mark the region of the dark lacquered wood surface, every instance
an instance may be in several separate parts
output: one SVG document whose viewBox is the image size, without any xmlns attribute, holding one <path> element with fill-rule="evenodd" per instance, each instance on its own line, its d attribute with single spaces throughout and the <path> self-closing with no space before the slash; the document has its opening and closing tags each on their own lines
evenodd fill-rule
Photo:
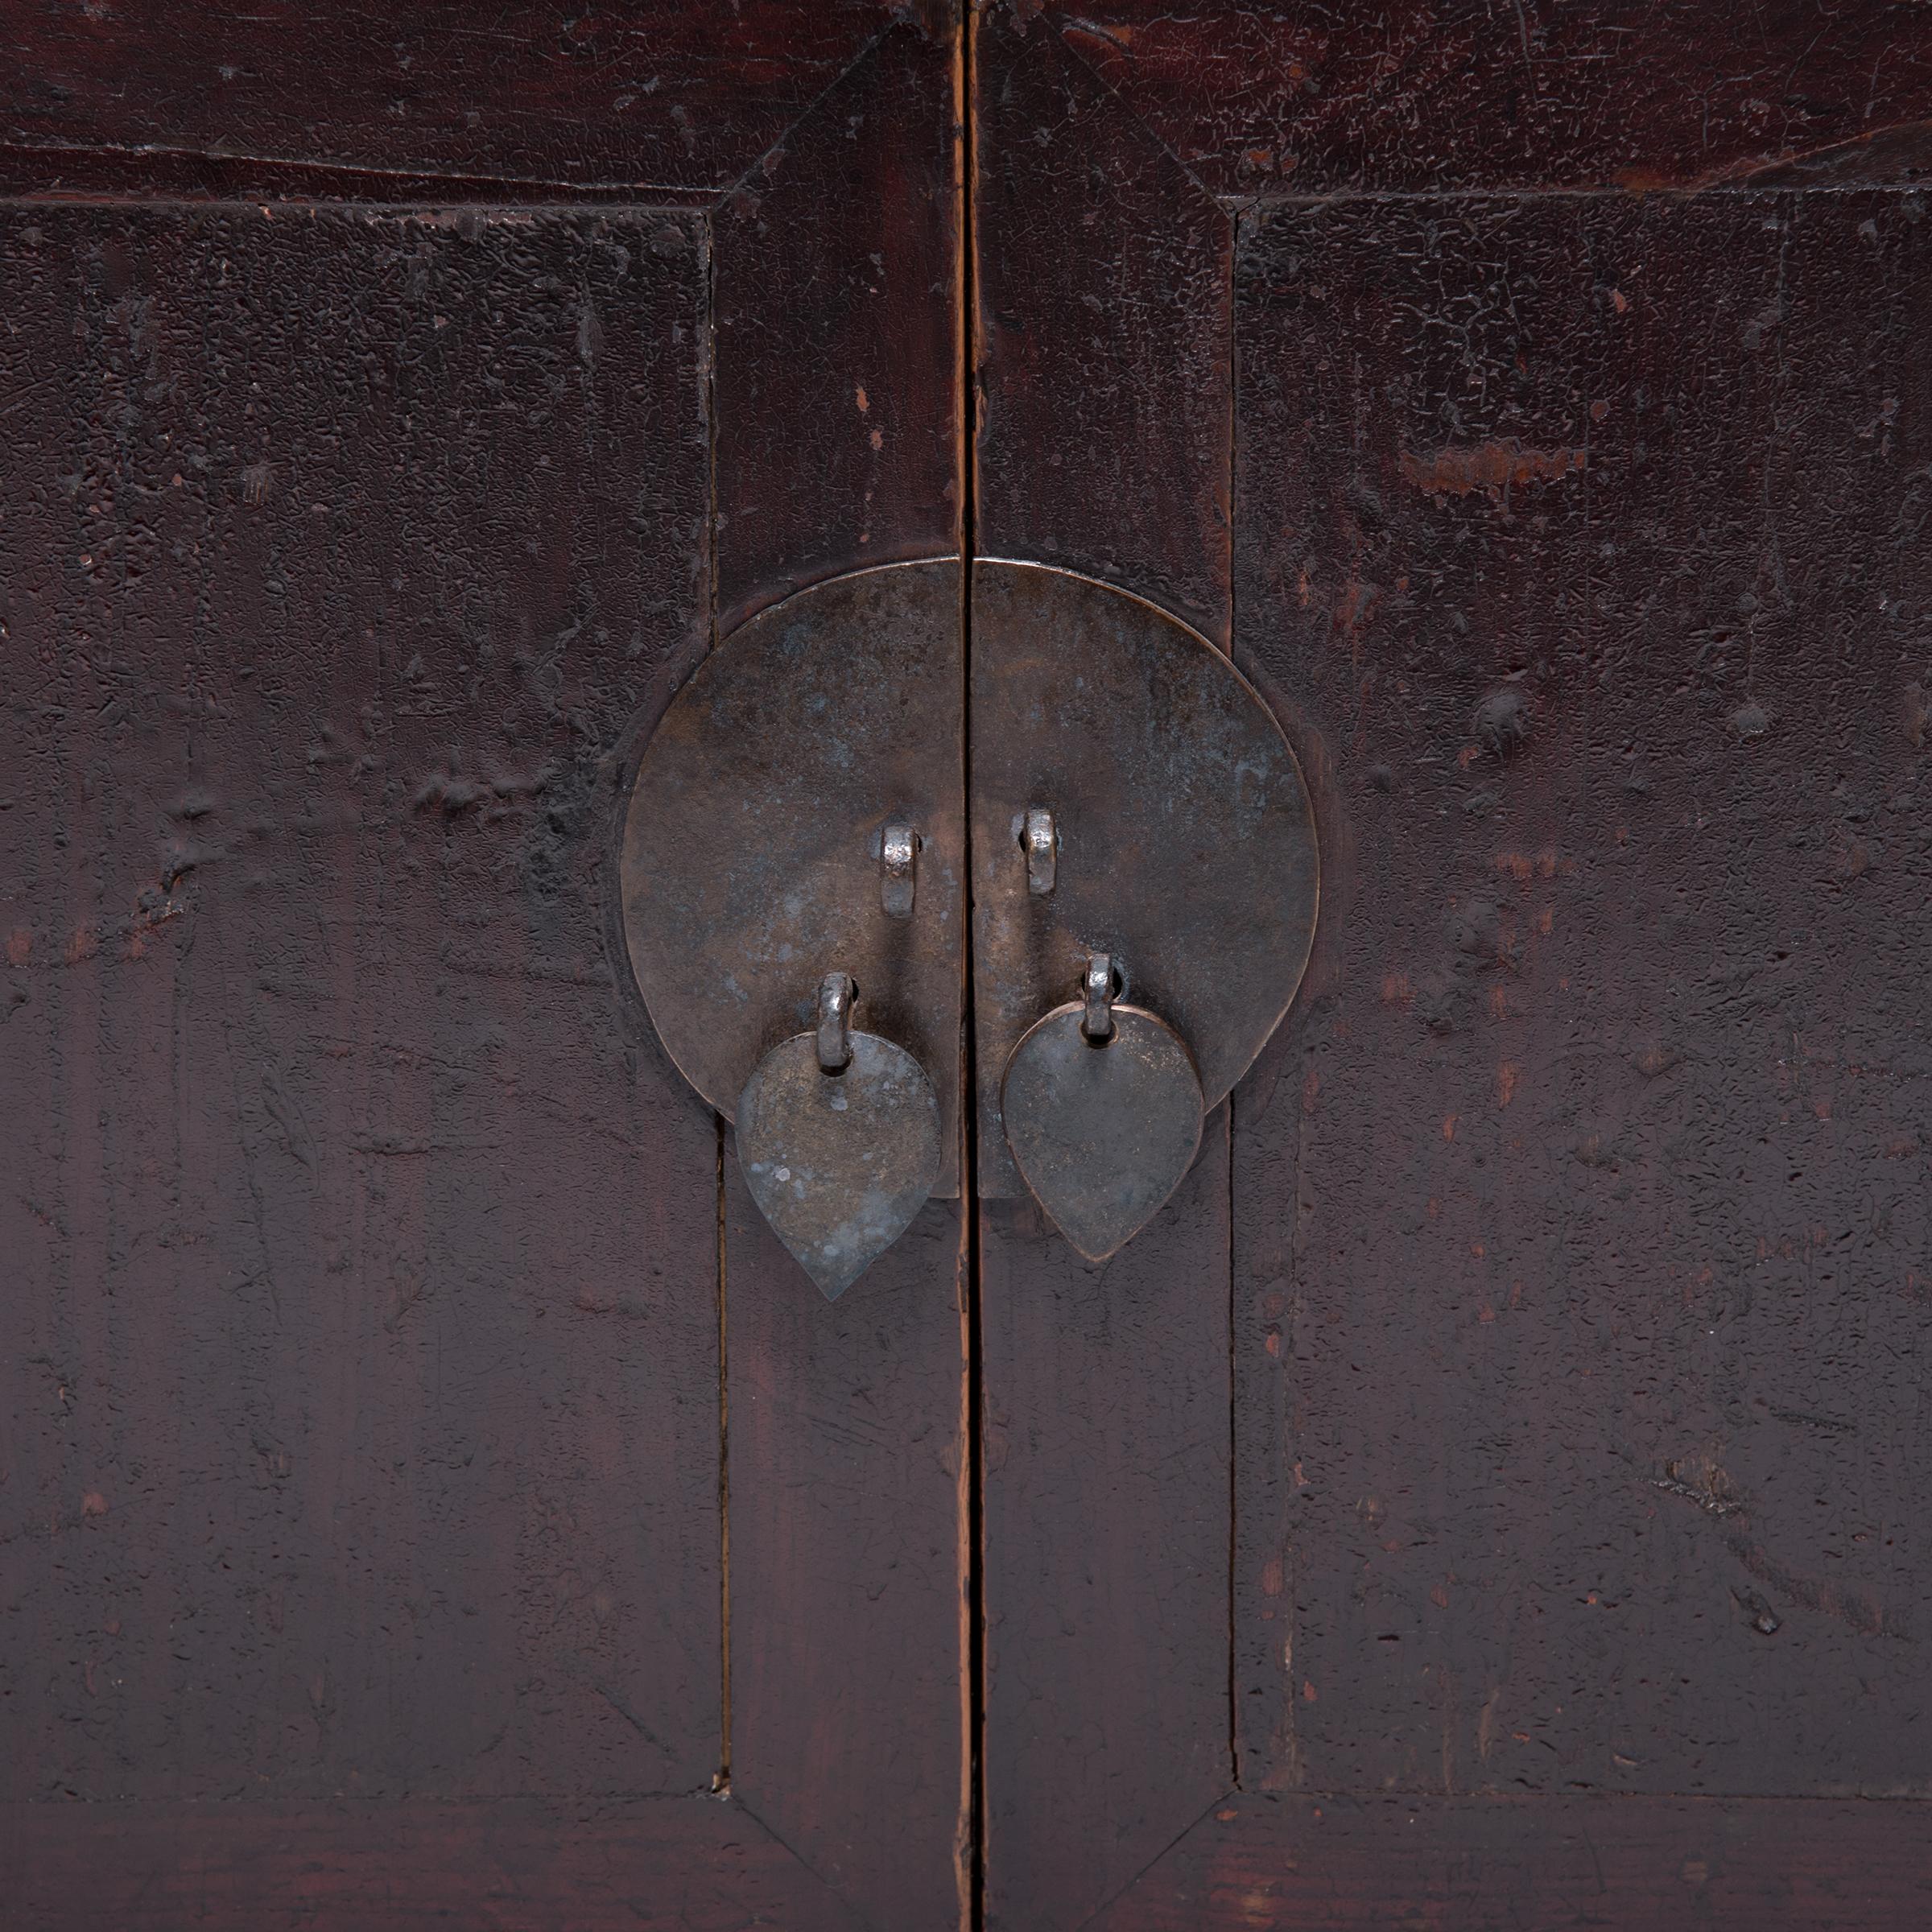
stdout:
<svg viewBox="0 0 1932 1932">
<path fill-rule="evenodd" d="M 1916 629 L 1924 385 L 1912 364 L 1926 40 L 1897 7 L 1761 14 L 1741 43 L 1706 9 L 1385 8 L 1363 17 L 1233 7 L 1000 14 L 980 28 L 981 528 L 1024 526 L 1111 576 L 1113 530 L 1149 589 L 1232 645 L 1279 710 L 1315 788 L 1324 848 L 1324 926 L 1298 1010 L 1232 1103 L 1232 1402 L 1179 1343 L 1083 1356 L 1092 1385 L 990 1326 L 1009 1302 L 1021 1333 L 1056 1277 L 1044 1254 L 1016 1294 L 987 1235 L 988 1917 L 1002 1925 L 1130 1925 L 1915 1923 L 1922 1904 L 1922 1567 L 1909 1500 L 1922 1484 L 1923 1098 L 1908 983 L 1926 935 L 1914 803 L 1927 684 Z M 1168 559 L 1213 558 L 1176 493 L 1217 490 L 1207 381 L 1170 402 L 1107 344 L 1130 312 L 1179 365 L 1231 372 L 1232 576 L 1225 631 Z M 1225 1273 L 1205 1249 L 1080 1284 L 1107 1334 L 1131 1335 L 1166 1298 L 1203 1319 Z M 1197 1562 L 1204 1483 L 1232 1475 L 1232 1682 L 1196 1694 L 1214 1591 Z M 1182 1478 L 1140 1468 L 1088 1434 L 1159 1399 Z M 1211 1700 L 1233 1740 L 1228 1792 L 1163 1834 L 1150 1821 L 1197 1794 Z M 1191 270 L 1205 207 L 1232 222 L 1232 292 Z M 1018 286 L 1067 309 L 1060 361 L 1031 345 Z M 1104 1564 L 1115 1513 L 1150 1559 L 1137 1592 Z M 1059 1645 L 1095 1670 L 1092 1690 L 1023 1663 Z M 1094 1823 L 1055 1839 L 1035 1822 L 1057 1767 L 1060 1814 Z M 1075 1575 L 1035 1604 L 1032 1550 Z M 1170 185 L 1135 208 L 1149 136 Z M 1006 1443 L 1023 1444 L 1019 1509 L 1001 1492 Z M 1121 1769 L 1161 1762 L 1150 1792 Z"/>
<path fill-rule="evenodd" d="M 31 1926 L 700 1926 L 1898 1928 L 1926 1919 L 1926 1154 L 1932 1129 L 1917 987 L 1926 947 L 1924 229 L 1932 37 L 1906 0 L 1420 6 L 989 6 L 966 32 L 937 7 L 262 10 L 236 19 L 20 2 L 0 113 L 4 664 L 13 736 L 0 889 L 10 1333 L 0 1374 L 0 1889 Z M 639 735 L 687 669 L 742 614 L 833 571 L 956 549 L 964 535 L 1153 597 L 1229 650 L 1282 715 L 1317 800 L 1324 914 L 1304 993 L 1162 1216 L 1105 1268 L 1085 1267 L 1019 1203 L 939 1203 L 836 1308 L 822 1304 L 750 1210 L 719 1127 L 663 1059 L 613 951 L 610 828 Z"/>
<path fill-rule="evenodd" d="M 729 1146 L 662 1055 L 624 976 L 610 832 L 640 732 L 733 614 L 832 568 L 956 547 L 952 38 L 877 10 L 741 14 L 723 39 L 683 9 L 650 20 L 261 18 L 239 25 L 20 8 L 5 228 L 8 705 L 19 742 L 5 865 L 9 1253 L 16 1259 L 2 1461 L 7 1817 L 0 1885 L 35 1925 L 795 1923 L 958 1923 L 965 1906 L 964 1362 L 956 1207 L 832 1315 L 739 1204 Z"/>
</svg>

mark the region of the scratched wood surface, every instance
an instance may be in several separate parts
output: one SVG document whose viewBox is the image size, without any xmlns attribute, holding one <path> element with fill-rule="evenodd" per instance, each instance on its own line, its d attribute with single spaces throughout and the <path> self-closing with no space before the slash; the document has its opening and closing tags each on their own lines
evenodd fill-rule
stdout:
<svg viewBox="0 0 1932 1932">
<path fill-rule="evenodd" d="M 635 1928 L 784 1926 L 786 1932 L 853 1932 L 861 1923 L 838 1895 L 736 1803 L 713 1796 L 634 1800 L 356 1801 L 337 1796 L 304 1803 L 130 1802 L 0 1805 L 0 1857 L 9 1926 L 121 1932 L 126 1928 L 246 1928 L 247 1932 L 312 1932 L 319 1926 L 361 1932 L 418 1932 L 425 1926 L 485 1926 L 518 1932 L 635 1932 Z"/>
<path fill-rule="evenodd" d="M 1923 1413 L 1932 1307 L 1924 1282 L 1932 1058 L 1915 1019 L 1932 862 L 1922 803 L 1931 579 L 1921 536 L 1932 400 L 1916 336 L 1932 279 L 1919 198 L 1910 191 L 1388 203 L 1269 211 L 1245 223 L 1239 275 L 1241 635 L 1257 668 L 1301 701 L 1335 751 L 1355 852 L 1345 970 L 1306 1038 L 1306 1077 L 1281 1084 L 1236 1150 L 1245 1390 L 1286 1377 L 1291 1494 L 1278 1542 L 1236 1576 L 1239 1616 L 1278 1640 L 1247 1651 L 1252 1777 L 1314 1789 L 1919 1795 L 1932 1787 L 1924 1616 L 1932 1559 L 1913 1501 L 1932 1476 Z M 1286 1185 L 1246 1215 L 1245 1175 L 1292 1159 L 1294 1239 L 1278 1253 Z"/>
<path fill-rule="evenodd" d="M 1080 173 L 1026 155 L 981 171 L 982 524 L 1001 548 L 1004 476 L 1052 466 L 1018 523 L 1122 580 L 1187 607 L 1186 509 L 1140 533 L 1136 505 L 1168 490 L 1212 382 L 1170 398 L 1108 345 L 1127 310 L 1233 377 L 1233 648 L 1279 710 L 1311 776 L 1324 842 L 1324 927 L 1298 1011 L 1232 1104 L 1235 1494 L 1232 1706 L 1201 1671 L 1191 1720 L 1228 1715 L 1239 1786 L 1153 1843 L 1146 1821 L 1203 1788 L 1188 1755 L 1121 1806 L 1103 1740 L 1138 1735 L 1147 1664 L 1187 1674 L 1168 1615 L 1191 1543 L 1100 1633 L 1070 1617 L 1097 1670 L 1001 1686 L 1004 1599 L 1025 1597 L 1046 1653 L 1052 1604 L 1079 1605 L 1110 1505 L 1085 1493 L 1075 1442 L 1147 1517 L 1163 1504 L 1109 1455 L 1071 1372 L 1018 1377 L 1050 1418 L 1023 1445 L 1034 1519 L 1007 1551 L 1000 1230 L 986 1235 L 989 1921 L 1070 1926 L 1117 1883 L 1100 1925 L 1916 1924 L 1924 1917 L 1922 1538 L 1926 1075 L 1909 990 L 1928 935 L 1914 785 L 1927 709 L 1920 546 L 1926 385 L 1913 365 L 1928 42 L 1905 8 L 1760 9 L 1742 43 L 1711 9 L 1547 6 L 1516 7 L 1016 9 L 981 28 L 980 114 L 1050 155 L 1101 81 L 1165 150 L 1174 184 L 1128 241 L 1089 239 L 1133 189 L 1133 137 Z M 1095 1356 L 1110 1416 L 1197 1385 L 1184 1349 Z M 1216 348 L 1216 290 L 1187 271 L 1201 188 L 1237 221 L 1231 339 Z M 1063 1837 L 1015 1827 L 1001 1795 L 1054 1777 Z M 1358 1806 L 1345 1833 L 1307 1829 L 1335 1794 L 1395 1790 L 1434 1807 Z M 1149 480 L 1100 433 L 1117 385 Z M 1085 275 L 1088 250 L 1140 270 L 1125 297 Z M 1063 361 L 1028 335 L 1032 313 L 1066 304 Z M 1630 193 L 1662 182 L 1730 185 L 1693 200 Z M 1205 1309 L 1214 1277 L 1198 1266 L 1172 1305 Z M 1206 1440 L 1205 1398 L 1175 1436 Z M 1158 1721 L 1187 1738 L 1185 1697 Z"/>
<path fill-rule="evenodd" d="M 1044 16 L 1205 185 L 1219 196 L 1480 188 L 1699 186 L 1783 163 L 1827 171 L 1899 172 L 1932 162 L 1932 42 L 1918 0 L 1766 0 L 1746 10 L 1703 0 L 1381 0 L 1340 8 L 1309 0 L 1223 0 L 1177 9 L 1160 0 L 1109 0 Z"/>
<path fill-rule="evenodd" d="M 956 147 L 952 42 L 902 24 L 887 33 L 829 88 L 724 200 L 716 213 L 720 630 L 798 585 L 846 570 L 955 551 L 959 546 Z"/>
<path fill-rule="evenodd" d="M 675 9 L 617 27 L 538 9 L 469 37 L 421 14 L 360 24 L 389 52 L 339 74 L 307 17 L 246 23 L 215 50 L 195 22 L 119 14 L 72 27 L 18 8 L 34 56 L 12 73 L 6 407 L 8 702 L 27 752 L 7 791 L 6 1068 L 32 1128 L 10 1161 L 8 1248 L 25 1263 L 0 1476 L 9 1744 L 0 1886 L 47 1924 L 403 1924 L 472 1911 L 502 1925 L 958 1923 L 967 1876 L 963 1340 L 956 1208 L 835 1313 L 775 1247 L 720 1216 L 729 1150 L 660 1054 L 624 978 L 608 871 L 610 825 L 638 734 L 724 621 L 832 568 L 955 546 L 951 39 L 881 8 L 740 10 L 726 44 Z M 720 1257 L 737 1329 L 720 1352 Z"/>
<path fill-rule="evenodd" d="M 219 162 L 266 180 L 287 167 L 324 166 L 365 178 L 364 192 L 384 192 L 385 176 L 524 184 L 571 194 L 601 188 L 713 196 L 749 170 L 877 35 L 909 14 L 943 35 L 944 6 L 898 7 L 885 0 L 741 0 L 724 10 L 648 0 L 609 13 L 551 0 L 525 0 L 486 11 L 455 0 L 414 5 L 317 6 L 270 0 L 238 13 L 149 4 L 76 10 L 54 0 L 10 0 L 5 11 L 11 58 L 0 89 L 0 142 L 30 151 L 41 168 L 89 170 L 104 159 L 164 167 L 170 160 Z"/>
<path fill-rule="evenodd" d="M 1068 1929 L 1087 1920 L 1227 1789 L 1232 1773 L 1228 1707 L 1229 1254 L 1227 1115 L 1216 1111 L 1194 1171 L 1161 1215 L 1107 1265 L 1080 1262 L 1028 1201 L 987 1200 L 980 1215 L 984 1421 L 985 1915 L 993 1927 Z M 1038 23 L 1023 28 L 996 10 L 977 33 L 977 541 L 982 554 L 1037 558 L 1122 584 L 1163 601 L 1224 645 L 1228 637 L 1230 222 L 1107 90 Z"/>
<path fill-rule="evenodd" d="M 1837 1798 L 1794 1804 L 1774 1799 L 1534 1798 L 1236 1797 L 1220 1805 L 1133 1889 L 1093 1922 L 1093 1932 L 1191 1932 L 1192 1928 L 1323 1929 L 1323 1932 L 1600 1932 L 1683 1927 L 1711 1932 L 1913 1932 L 1932 1915 L 1932 1880 L 1921 1839 L 1892 1807 Z"/>
<path fill-rule="evenodd" d="M 7 700 L 14 738 L 4 884 L 10 1150 L 5 1580 L 10 1799 L 679 1791 L 708 1788 L 719 1753 L 713 1131 L 621 1018 L 600 889 L 618 741 L 632 712 L 691 649 L 704 605 L 703 229 L 685 215 L 434 221 L 396 213 L 52 208 L 7 210 Z M 619 535 L 638 504 L 678 542 L 637 547 Z"/>
<path fill-rule="evenodd" d="M 0 1459 L 0 1888 L 35 1926 L 957 1925 L 972 1916 L 965 1651 L 984 1641 L 984 1921 L 1005 1928 L 1565 1925 L 1882 1928 L 1925 1923 L 1926 1177 L 1932 1072 L 1916 1021 L 1930 857 L 1916 788 L 1932 703 L 1922 525 L 1932 392 L 1922 366 L 1932 42 L 1908 1 L 1501 4 L 988 9 L 977 31 L 976 531 L 982 552 L 1044 556 L 1156 596 L 1232 649 L 1282 714 L 1315 788 L 1328 873 L 1307 992 L 1166 1216 L 1106 1269 L 1083 1269 L 1016 1204 L 980 1210 L 984 1632 L 967 1627 L 963 1222 L 946 1203 L 829 1313 L 746 1212 L 728 1144 L 665 1065 L 612 962 L 607 833 L 637 729 L 724 624 L 806 577 L 955 544 L 951 52 L 943 10 L 867 5 L 355 16 L 270 6 L 236 22 L 19 2 L 0 107 L 5 700 L 18 743 L 0 869 L 0 1055 L 16 1117 L 0 1235 L 15 1265 Z"/>
<path fill-rule="evenodd" d="M 971 1903 L 964 1256 L 961 1203 L 930 1202 L 905 1237 L 829 1306 L 755 1212 L 728 1145 L 724 1163 L 730 1552 L 730 1777 L 734 1795 L 871 1926 L 958 1926 Z M 803 584 L 847 568 L 956 551 L 958 545 L 956 145 L 951 39 L 905 23 L 887 33 L 820 97 L 719 208 L 716 220 L 717 622 L 720 628 Z M 805 964 L 805 989 L 830 963 Z"/>
<path fill-rule="evenodd" d="M 1176 612 L 1224 648 L 1228 633 L 1229 219 L 1092 71 L 1038 21 L 1029 26 L 994 8 L 976 34 L 976 535 L 980 555 L 1035 559 L 1126 586 Z"/>
</svg>

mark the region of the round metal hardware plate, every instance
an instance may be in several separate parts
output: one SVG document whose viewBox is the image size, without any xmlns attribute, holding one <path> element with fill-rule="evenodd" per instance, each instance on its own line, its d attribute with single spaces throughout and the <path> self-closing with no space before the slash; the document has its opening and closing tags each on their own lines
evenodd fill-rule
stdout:
<svg viewBox="0 0 1932 1932">
<path fill-rule="evenodd" d="M 626 811 L 621 860 L 625 928 L 631 968 L 664 1046 L 694 1088 L 729 1118 L 758 1063 L 781 1039 L 812 1026 L 824 976 L 842 970 L 859 985 L 868 1028 L 895 1042 L 927 1071 L 940 1111 L 942 1156 L 934 1192 L 956 1195 L 964 848 L 960 576 L 956 559 L 868 569 L 811 587 L 752 617 L 703 662 L 670 704 L 644 751 Z M 902 827 L 918 840 L 915 851 L 888 834 Z"/>
<path fill-rule="evenodd" d="M 1137 597 L 1051 567 L 1007 560 L 973 564 L 971 676 L 975 1008 L 980 1191 L 989 1198 L 1018 1193 L 1021 1184 L 1001 1124 L 1001 1075 L 1014 1045 L 1041 1014 L 1074 995 L 1090 954 L 1111 954 L 1124 981 L 1122 997 L 1158 1013 L 1187 1043 L 1209 1108 L 1226 1096 L 1286 1013 L 1305 970 L 1316 921 L 1319 866 L 1309 791 L 1277 720 L 1229 660 L 1184 623 Z M 1048 886 L 1026 843 L 1028 812 L 1050 812 L 1057 841 Z"/>
<path fill-rule="evenodd" d="M 1011 1054 L 1002 1083 L 1005 1136 L 1022 1179 L 1062 1233 L 1088 1261 L 1102 1261 L 1126 1243 L 1165 1203 L 1192 1164 L 1199 1145 L 1203 1116 L 1203 1092 L 1192 1058 L 1175 1032 L 1150 1013 L 1117 1004 L 1112 1008 L 1113 1032 L 1104 1042 L 1090 1039 L 1083 1030 L 1085 1005 L 1074 1002 L 1047 1014 L 1025 1034 Z"/>
<path fill-rule="evenodd" d="M 792 1036 L 770 1051 L 745 1085 L 734 1120 L 738 1157 L 749 1191 L 766 1221 L 828 1298 L 836 1298 L 905 1229 L 931 1193 L 942 1159 L 940 1111 L 932 1085 L 913 1057 L 892 1042 L 865 1031 L 849 1034 L 850 1061 L 840 1072 L 823 1071 L 816 1030 Z"/>
</svg>

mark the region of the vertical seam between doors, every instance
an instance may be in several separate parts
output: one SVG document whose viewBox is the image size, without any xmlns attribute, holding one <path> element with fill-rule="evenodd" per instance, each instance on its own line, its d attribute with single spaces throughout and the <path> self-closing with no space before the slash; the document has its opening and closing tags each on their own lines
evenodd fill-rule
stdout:
<svg viewBox="0 0 1932 1932">
<path fill-rule="evenodd" d="M 1241 1768 L 1239 1726 L 1237 1599 L 1239 1541 L 1239 1402 L 1236 1286 L 1236 1096 L 1231 1092 L 1228 1102 L 1227 1239 L 1228 1420 L 1227 1604 L 1228 1752 L 1230 1784 L 1240 1790 Z M 1238 478 L 1238 349 L 1235 279 L 1239 256 L 1240 216 L 1238 211 L 1228 219 L 1226 323 L 1228 372 L 1225 502 L 1227 522 L 1228 660 L 1237 666 L 1238 622 L 1236 546 L 1236 496 Z"/>
<path fill-rule="evenodd" d="M 958 270 L 956 279 L 956 436 L 962 696 L 960 782 L 966 843 L 962 952 L 961 1101 L 965 1440 L 964 1696 L 967 1712 L 965 1815 L 970 1847 L 964 1905 L 968 1932 L 981 1932 L 986 1913 L 986 1833 L 984 1348 L 973 943 L 975 914 L 972 797 L 972 588 L 976 534 L 979 332 L 976 224 L 979 141 L 976 89 L 976 0 L 959 0 L 956 45 Z"/>
<path fill-rule="evenodd" d="M 729 1795 L 732 1765 L 730 1533 L 726 1125 L 722 1114 L 716 1116 L 716 1169 L 717 1348 L 717 1492 L 720 1592 L 720 1749 L 713 1790 L 721 1795 Z M 716 214 L 708 212 L 704 225 L 706 293 L 704 375 L 708 498 L 706 524 L 707 608 L 704 655 L 716 650 L 719 596 L 718 539 L 719 481 L 717 387 L 718 307 Z"/>
</svg>

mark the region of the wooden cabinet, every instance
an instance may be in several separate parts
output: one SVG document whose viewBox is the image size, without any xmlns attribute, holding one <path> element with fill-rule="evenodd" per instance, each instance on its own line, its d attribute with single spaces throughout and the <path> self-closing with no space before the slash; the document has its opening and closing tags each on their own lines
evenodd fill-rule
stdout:
<svg viewBox="0 0 1932 1932">
<path fill-rule="evenodd" d="M 819 4 L 84 9 L 14 0 L 0 101 L 0 641 L 11 747 L 1 789 L 0 1925 L 31 1928 L 999 1929 L 1665 1927 L 1902 1932 L 1932 1919 L 1932 1613 L 1928 952 L 1932 298 L 1932 15 L 1904 0 L 1733 10 L 1683 0 L 1054 8 Z M 1228 650 L 1280 716 L 1315 799 L 1322 919 L 1298 1000 L 1159 1219 L 1108 1264 L 1084 1264 L 1029 1203 L 942 1199 L 839 1302 L 822 1300 L 756 1214 L 723 1125 L 679 1081 L 630 980 L 615 894 L 621 802 L 656 714 L 736 623 L 800 586 L 870 564 L 962 554 L 1046 561 L 1149 597 Z"/>
</svg>

